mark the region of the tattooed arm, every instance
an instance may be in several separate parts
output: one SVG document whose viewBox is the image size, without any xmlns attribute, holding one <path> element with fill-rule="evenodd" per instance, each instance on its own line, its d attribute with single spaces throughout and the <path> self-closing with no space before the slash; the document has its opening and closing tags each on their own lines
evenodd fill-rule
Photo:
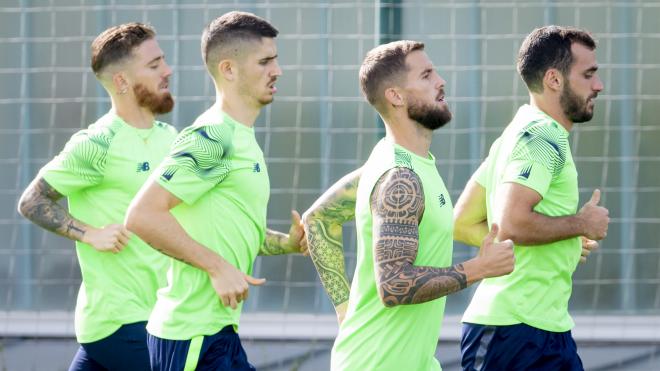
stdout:
<svg viewBox="0 0 660 371">
<path fill-rule="evenodd" d="M 18 211 L 21 215 L 43 228 L 64 237 L 91 245 L 95 249 L 102 252 L 110 252 L 117 253 L 124 248 L 130 237 L 128 232 L 121 224 L 113 224 L 100 228 L 90 226 L 75 218 L 62 206 L 57 202 L 64 197 L 39 175 L 26 189 L 19 200 Z"/>
<path fill-rule="evenodd" d="M 343 246 L 342 224 L 355 218 L 355 205 L 358 181 L 361 174 L 361 169 L 357 169 L 340 179 L 319 198 L 303 215 L 305 231 L 311 257 L 324 287 L 334 305 L 341 323 L 350 291 L 350 287 L 345 269 Z"/>
<path fill-rule="evenodd" d="M 413 265 L 418 252 L 419 236 L 418 225 L 424 213 L 424 193 L 420 179 L 412 170 L 405 168 L 394 168 L 384 174 L 374 187 L 371 199 L 371 210 L 373 217 L 373 236 L 374 260 L 378 290 L 382 301 L 388 307 L 406 304 L 418 304 L 439 298 L 463 289 L 481 279 L 510 273 L 513 269 L 513 259 L 512 242 L 493 243 L 498 227 L 493 224 L 493 229 L 485 238 L 478 256 L 463 263 L 444 268 Z"/>
<path fill-rule="evenodd" d="M 264 244 L 260 247 L 259 255 L 265 256 L 295 253 L 302 253 L 307 255 L 307 244 L 305 239 L 300 214 L 296 211 L 292 209 L 291 214 L 292 217 L 290 229 L 288 234 L 283 233 L 269 229 L 267 229 Z"/>
</svg>

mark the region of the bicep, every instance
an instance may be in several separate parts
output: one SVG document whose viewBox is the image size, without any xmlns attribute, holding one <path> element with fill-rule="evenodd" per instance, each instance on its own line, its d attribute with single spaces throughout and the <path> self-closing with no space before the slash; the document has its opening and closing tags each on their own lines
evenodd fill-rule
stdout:
<svg viewBox="0 0 660 371">
<path fill-rule="evenodd" d="M 372 231 L 375 269 L 380 291 L 388 289 L 381 287 L 384 283 L 389 282 L 391 278 L 403 269 L 412 265 L 417 255 L 419 238 L 418 224 L 422 217 L 424 209 L 424 195 L 420 179 L 412 170 L 405 168 L 395 168 L 384 174 L 376 184 L 371 196 L 371 210 L 373 222 Z"/>
<path fill-rule="evenodd" d="M 495 198 L 501 202 L 501 206 L 495 208 L 494 221 L 499 223 L 500 227 L 500 232 L 498 237 L 503 238 L 510 233 L 515 232 L 520 228 L 521 224 L 530 220 L 534 211 L 534 207 L 542 200 L 542 196 L 538 192 L 531 188 L 514 182 L 506 182 L 501 185 L 498 190 Z"/>
<path fill-rule="evenodd" d="M 167 190 L 156 181 L 150 179 L 140 190 L 134 199 L 130 208 L 133 209 L 149 210 L 154 211 L 168 211 L 183 202 L 173 194 Z"/>
</svg>

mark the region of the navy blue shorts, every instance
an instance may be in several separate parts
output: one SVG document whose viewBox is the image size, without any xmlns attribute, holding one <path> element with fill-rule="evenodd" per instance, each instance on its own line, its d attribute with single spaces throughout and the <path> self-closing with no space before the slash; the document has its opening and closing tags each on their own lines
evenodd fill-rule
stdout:
<svg viewBox="0 0 660 371">
<path fill-rule="evenodd" d="M 94 342 L 81 344 L 69 368 L 69 371 L 94 371 L 117 370 L 125 370 L 146 371 L 150 370 L 148 349 L 146 339 L 146 322 L 138 322 L 136 323 L 123 325 L 115 332 L 109 336 L 100 340 Z"/>
<path fill-rule="evenodd" d="M 234 330 L 230 324 L 214 335 L 196 337 L 190 340 L 172 340 L 164 339 L 148 334 L 147 341 L 152 370 L 156 371 L 211 370 L 221 370 L 254 371 L 255 369 L 247 360 L 247 356 L 241 344 L 238 334 Z"/>
<path fill-rule="evenodd" d="M 583 365 L 577 353 L 577 348 L 570 331 L 564 332 L 551 332 L 538 329 L 525 324 L 520 324 L 505 326 L 495 326 L 464 323 L 462 331 L 461 349 L 462 357 L 461 363 L 464 371 L 498 371 L 502 370 L 513 371 L 519 370 L 552 371 L 583 371 Z"/>
</svg>

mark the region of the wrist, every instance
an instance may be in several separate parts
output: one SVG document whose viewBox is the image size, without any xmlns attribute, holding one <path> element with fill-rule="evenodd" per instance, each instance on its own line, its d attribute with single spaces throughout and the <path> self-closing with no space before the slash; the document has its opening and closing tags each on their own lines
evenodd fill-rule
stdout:
<svg viewBox="0 0 660 371">
<path fill-rule="evenodd" d="M 200 268 L 207 272 L 208 275 L 213 277 L 219 275 L 226 270 L 228 263 L 220 256 L 216 254 L 211 252 L 210 256 L 202 260 L 204 263 Z"/>
<path fill-rule="evenodd" d="M 92 245 L 92 236 L 100 229 L 90 226 L 88 226 L 81 235 L 81 236 L 79 241 L 86 244 L 91 245 Z"/>
<path fill-rule="evenodd" d="M 466 275 L 468 285 L 479 281 L 489 276 L 490 270 L 486 260 L 482 256 L 478 256 L 462 263 L 464 271 Z"/>
<path fill-rule="evenodd" d="M 570 234 L 573 235 L 586 235 L 589 233 L 586 229 L 587 223 L 582 213 L 579 212 L 576 214 L 571 218 L 570 217 L 569 223 L 575 227 L 574 231 Z"/>
</svg>

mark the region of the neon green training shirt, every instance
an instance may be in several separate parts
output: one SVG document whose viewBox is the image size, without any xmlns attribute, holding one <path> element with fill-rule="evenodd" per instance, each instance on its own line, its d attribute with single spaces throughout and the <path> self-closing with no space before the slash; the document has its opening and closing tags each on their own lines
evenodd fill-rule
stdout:
<svg viewBox="0 0 660 371">
<path fill-rule="evenodd" d="M 265 239 L 266 227 L 266 213 L 270 189 L 269 179 L 262 152 L 256 140 L 254 130 L 236 121 L 214 106 L 198 117 L 194 124 L 183 130 L 174 142 L 170 154 L 154 174 L 159 184 L 183 202 L 170 211 L 188 234 L 199 243 L 215 252 L 244 273 L 251 274 L 253 263 Z M 214 334 L 227 325 L 238 327 L 242 304 L 235 310 L 224 306 L 211 284 L 207 272 L 172 258 L 168 278 L 168 286 L 158 291 L 158 298 L 147 327 L 151 334 L 164 339 L 177 340 L 187 340 L 197 336 Z"/>
<path fill-rule="evenodd" d="M 437 170 L 434 157 L 422 158 L 385 138 L 376 145 L 364 166 L 357 190 L 356 211 L 356 220 L 358 241 L 356 270 L 353 278 L 346 316 L 341 326 L 332 350 L 331 369 L 338 371 L 390 370 L 394 371 L 409 370 L 424 371 L 441 369 L 435 353 L 445 306 L 445 297 L 419 304 L 401 305 L 389 308 L 383 304 L 378 293 L 375 277 L 372 230 L 373 219 L 371 214 L 370 199 L 373 188 L 382 175 L 394 167 L 405 167 L 414 171 L 421 180 L 425 198 L 424 213 L 419 225 L 419 246 L 415 266 L 449 267 L 452 261 L 453 237 L 453 207 L 447 190 Z"/>
<path fill-rule="evenodd" d="M 543 199 L 533 208 L 536 212 L 553 217 L 572 215 L 576 213 L 579 199 L 577 173 L 568 142 L 569 133 L 565 128 L 543 112 L 528 105 L 523 105 L 503 133 L 492 145 L 488 157 L 473 176 L 476 181 L 486 188 L 488 224 L 492 224 L 496 209 L 501 208 L 500 201 L 496 197 L 498 188 L 504 183 L 512 182 L 534 189 Z M 572 288 L 572 275 L 579 261 L 581 250 L 580 237 L 576 237 L 547 244 L 531 246 L 515 245 L 514 250 L 516 261 L 514 271 L 508 275 L 483 280 L 477 289 L 463 317 L 463 322 L 491 325 L 509 325 L 523 323 L 546 331 L 564 332 L 569 330 L 575 325 L 567 310 Z"/>
<path fill-rule="evenodd" d="M 176 130 L 171 126 L 156 120 L 151 129 L 137 129 L 127 124 L 111 110 L 86 129 L 80 131 L 73 135 L 60 154 L 41 169 L 40 174 L 48 184 L 67 197 L 70 214 L 75 218 L 94 227 L 101 227 L 111 224 L 122 224 L 129 204 L 141 186 L 166 155 L 172 142 L 176 136 Z M 147 320 L 155 302 L 157 289 L 164 286 L 168 258 L 150 247 L 134 234 L 123 250 L 116 254 L 109 252 L 99 252 L 87 244 L 76 242 L 76 250 L 82 274 L 82 283 L 79 290 L 75 313 L 75 330 L 78 342 L 87 343 L 102 339 L 112 334 L 122 325 Z"/>
</svg>

